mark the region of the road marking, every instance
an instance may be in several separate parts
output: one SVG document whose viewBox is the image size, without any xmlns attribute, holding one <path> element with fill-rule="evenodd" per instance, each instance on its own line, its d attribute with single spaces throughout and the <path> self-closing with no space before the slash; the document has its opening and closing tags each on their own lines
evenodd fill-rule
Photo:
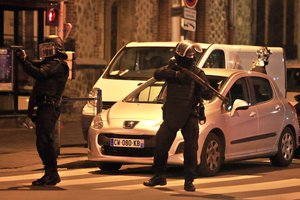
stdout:
<svg viewBox="0 0 300 200">
<path fill-rule="evenodd" d="M 99 171 L 99 168 L 89 168 L 85 169 L 65 170 L 60 170 L 59 173 L 62 178 L 62 182 L 57 185 L 59 187 L 65 187 L 79 185 L 89 185 L 90 190 L 107 190 L 126 191 L 135 190 L 148 189 L 150 188 L 143 185 L 143 181 L 146 181 L 149 177 L 149 175 L 128 175 L 94 174 L 90 174 L 90 172 Z M 300 178 L 292 178 L 288 179 L 264 182 L 238 184 L 234 182 L 234 185 L 229 185 L 231 183 L 226 183 L 228 186 L 209 187 L 205 187 L 205 184 L 245 180 L 251 180 L 262 177 L 262 175 L 248 175 L 236 176 L 230 175 L 230 176 L 203 178 L 195 179 L 194 183 L 198 189 L 195 193 L 202 194 L 224 194 L 249 192 L 253 192 L 253 196 L 258 191 L 264 191 L 278 189 L 282 189 L 290 187 L 296 187 L 300 186 Z M 267 194 L 266 196 L 261 195 L 248 197 L 247 200 L 252 200 L 275 199 L 280 197 L 282 199 L 296 199 L 300 196 L 300 192 L 295 192 L 283 194 L 271 195 Z M 184 179 L 173 179 L 167 178 L 168 182 L 166 186 L 154 187 L 157 188 L 162 188 L 181 187 L 180 189 L 163 191 L 164 193 L 173 194 L 180 194 L 185 191 L 183 189 Z M 42 172 L 36 173 L 37 172 L 31 174 L 23 175 L 0 177 L 0 182 L 8 182 L 12 181 L 16 182 L 24 180 L 32 180 L 41 176 Z M 114 185 L 105 187 L 107 184 Z M 137 180 L 141 183 L 136 184 Z M 102 188 L 100 184 L 104 186 Z M 132 181 L 130 182 L 125 182 L 126 181 Z"/>
<path fill-rule="evenodd" d="M 242 180 L 262 177 L 260 176 L 256 176 L 246 175 L 244 176 L 239 176 L 220 178 L 215 177 L 207 178 L 202 178 L 196 179 L 194 180 L 194 184 L 221 182 L 230 181 Z M 94 190 L 128 190 L 145 189 L 150 188 L 145 186 L 144 186 L 142 182 L 139 184 L 127 185 L 119 186 L 107 187 L 97 188 L 92 189 Z M 167 187 L 182 186 L 183 186 L 184 182 L 184 180 L 172 180 L 168 179 L 167 182 Z"/>
<path fill-rule="evenodd" d="M 62 182 L 57 186 L 69 186 L 76 185 L 91 184 L 108 183 L 125 181 L 143 179 L 145 179 L 145 177 L 130 176 L 116 175 L 109 175 L 111 176 L 104 177 L 102 176 L 91 178 L 74 179 L 70 180 L 62 180 Z M 118 187 L 117 185 L 116 187 Z"/>
<path fill-rule="evenodd" d="M 23 175 L 8 176 L 4 177 L 0 177 L 0 182 L 17 181 L 33 179 L 40 178 L 43 174 L 43 172 L 38 172 L 40 173 L 35 173 Z M 100 169 L 96 168 L 87 168 L 85 169 L 67 170 L 65 170 L 59 171 L 59 175 L 62 177 L 74 176 L 85 175 L 89 174 L 90 171 L 96 171 Z"/>
<path fill-rule="evenodd" d="M 299 200 L 300 194 L 300 192 L 296 192 L 292 193 L 288 193 L 282 194 L 270 195 L 262 196 L 262 195 L 255 197 L 244 198 L 244 199 L 251 200 L 259 200 L 274 199 L 291 200 Z"/>
<path fill-rule="evenodd" d="M 288 187 L 300 186 L 300 179 L 294 178 L 292 179 L 280 180 L 276 181 L 272 181 L 259 183 L 249 184 L 236 185 L 232 186 L 225 186 L 209 188 L 204 188 L 200 191 L 207 193 L 216 194 L 220 193 L 225 194 L 229 193 L 242 192 L 247 192 L 264 190 L 271 189 L 287 188 Z"/>
</svg>

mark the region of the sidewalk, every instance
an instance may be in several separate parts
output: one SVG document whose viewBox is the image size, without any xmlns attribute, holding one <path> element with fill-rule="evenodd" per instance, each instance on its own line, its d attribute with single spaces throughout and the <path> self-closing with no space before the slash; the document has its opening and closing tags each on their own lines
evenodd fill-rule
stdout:
<svg viewBox="0 0 300 200">
<path fill-rule="evenodd" d="M 32 170 L 36 169 L 40 169 L 43 167 L 40 159 L 36 150 L 35 142 L 36 138 L 34 129 L 27 129 L 20 126 L 11 121 L 7 121 L 0 120 L 0 172 L 11 171 L 25 169 L 29 168 Z M 88 162 L 87 157 L 87 149 L 84 145 L 85 143 L 81 131 L 80 122 L 70 122 L 66 123 L 61 123 L 61 145 L 60 154 L 58 158 L 58 164 L 60 168 L 69 168 L 91 166 L 95 166 L 95 163 Z"/>
</svg>

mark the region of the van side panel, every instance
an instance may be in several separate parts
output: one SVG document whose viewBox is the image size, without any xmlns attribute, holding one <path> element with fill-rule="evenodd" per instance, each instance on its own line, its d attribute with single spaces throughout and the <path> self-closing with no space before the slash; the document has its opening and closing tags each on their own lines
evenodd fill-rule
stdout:
<svg viewBox="0 0 300 200">
<path fill-rule="evenodd" d="M 238 69 L 251 70 L 254 62 L 257 57 L 256 53 L 260 46 L 238 45 L 213 44 L 209 46 L 198 65 L 201 68 L 205 63 L 210 54 L 215 50 L 223 50 L 225 55 L 225 68 L 230 69 Z M 284 52 L 282 48 L 278 47 L 269 47 L 272 53 L 269 58 L 269 63 L 266 68 L 267 74 L 271 76 L 278 86 L 282 94 L 286 97 L 286 68 Z"/>
</svg>

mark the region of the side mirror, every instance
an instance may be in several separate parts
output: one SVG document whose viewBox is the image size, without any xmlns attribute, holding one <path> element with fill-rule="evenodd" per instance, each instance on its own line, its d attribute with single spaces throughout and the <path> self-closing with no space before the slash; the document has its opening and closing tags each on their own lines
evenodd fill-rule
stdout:
<svg viewBox="0 0 300 200">
<path fill-rule="evenodd" d="M 295 94 L 294 98 L 296 101 L 300 103 L 300 94 L 296 95 Z"/>
<path fill-rule="evenodd" d="M 230 116 L 233 116 L 236 111 L 239 110 L 245 110 L 249 108 L 249 106 L 248 102 L 245 101 L 240 99 L 236 99 L 233 104 L 232 110 L 231 111 Z"/>
</svg>

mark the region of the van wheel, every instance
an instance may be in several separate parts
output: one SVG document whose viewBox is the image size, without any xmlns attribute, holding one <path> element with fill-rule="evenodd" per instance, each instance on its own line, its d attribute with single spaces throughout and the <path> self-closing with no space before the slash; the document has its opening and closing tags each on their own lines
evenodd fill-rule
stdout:
<svg viewBox="0 0 300 200">
<path fill-rule="evenodd" d="M 105 163 L 102 162 L 98 163 L 99 170 L 100 169 L 104 171 L 118 171 L 122 166 L 122 164 L 120 163 Z"/>
<path fill-rule="evenodd" d="M 292 162 L 294 154 L 296 141 L 295 140 L 292 130 L 290 128 L 286 127 L 282 132 L 278 143 L 278 151 L 276 155 L 270 158 L 272 165 L 277 166 L 287 166 Z"/>
<path fill-rule="evenodd" d="M 199 174 L 202 176 L 213 176 L 219 171 L 221 167 L 224 149 L 223 145 L 219 138 L 214 134 L 210 133 L 207 137 L 203 146 L 201 156 L 201 162 L 199 168 Z"/>
</svg>

